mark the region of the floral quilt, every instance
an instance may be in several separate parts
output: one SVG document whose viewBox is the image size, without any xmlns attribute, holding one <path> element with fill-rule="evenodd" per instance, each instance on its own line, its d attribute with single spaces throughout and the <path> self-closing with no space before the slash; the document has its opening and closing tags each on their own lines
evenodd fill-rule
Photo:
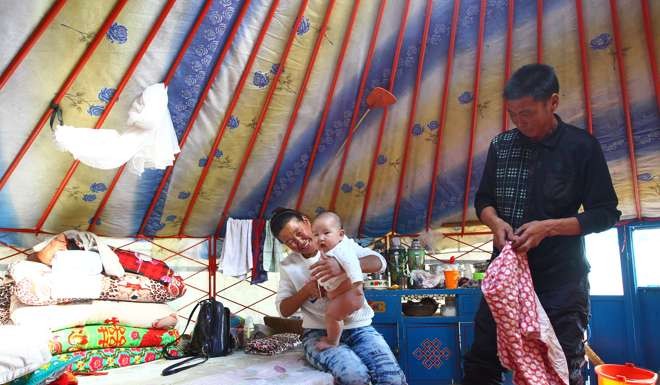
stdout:
<svg viewBox="0 0 660 385">
<path fill-rule="evenodd" d="M 56 354 L 67 353 L 84 350 L 124 347 L 124 348 L 162 346 L 174 341 L 180 335 L 176 329 L 137 328 L 110 323 L 111 324 L 93 325 L 87 325 L 79 327 L 75 327 L 59 330 L 52 333 L 52 337 L 49 343 L 49 348 L 52 354 Z"/>
<path fill-rule="evenodd" d="M 162 358 L 163 354 L 161 345 L 155 347 L 133 348 L 110 348 L 81 351 L 70 353 L 66 353 L 54 356 L 61 360 L 66 360 L 76 357 L 83 357 L 71 365 L 68 369 L 75 373 L 86 373 L 102 371 L 109 369 L 117 368 L 141 364 Z"/>
</svg>

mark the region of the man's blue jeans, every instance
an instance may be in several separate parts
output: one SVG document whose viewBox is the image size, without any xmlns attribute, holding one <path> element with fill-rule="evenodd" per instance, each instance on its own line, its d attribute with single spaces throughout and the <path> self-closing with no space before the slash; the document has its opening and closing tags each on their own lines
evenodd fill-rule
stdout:
<svg viewBox="0 0 660 385">
<path fill-rule="evenodd" d="M 318 369 L 331 373 L 335 378 L 335 383 L 341 385 L 365 385 L 369 384 L 378 385 L 406 385 L 405 376 L 384 338 L 371 326 L 357 328 L 343 330 L 339 345 L 335 348 L 327 349 L 323 351 L 317 350 L 315 344 L 321 337 L 326 335 L 326 331 L 322 329 L 306 329 L 302 339 L 305 356 L 308 362 Z"/>
</svg>

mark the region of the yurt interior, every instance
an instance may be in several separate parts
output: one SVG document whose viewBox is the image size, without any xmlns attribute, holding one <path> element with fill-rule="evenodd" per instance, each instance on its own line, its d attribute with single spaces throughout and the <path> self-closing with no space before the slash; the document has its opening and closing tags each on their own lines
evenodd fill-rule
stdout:
<svg viewBox="0 0 660 385">
<path fill-rule="evenodd" d="M 453 384 L 577 385 L 656 384 L 660 367 L 660 0 L 0 0 L 0 191 L 0 384 L 165 384 L 436 385 Z"/>
</svg>

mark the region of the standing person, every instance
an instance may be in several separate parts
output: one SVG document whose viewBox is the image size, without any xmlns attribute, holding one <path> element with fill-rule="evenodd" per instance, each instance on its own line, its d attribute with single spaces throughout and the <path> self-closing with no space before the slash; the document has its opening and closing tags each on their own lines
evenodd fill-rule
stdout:
<svg viewBox="0 0 660 385">
<path fill-rule="evenodd" d="M 478 218 L 493 231 L 494 258 L 507 242 L 511 240 L 514 251 L 527 253 L 533 284 L 538 297 L 551 322 L 567 360 L 571 385 L 583 385 L 582 368 L 584 361 L 584 340 L 589 314 L 589 285 L 587 276 L 589 269 L 584 250 L 583 235 L 608 229 L 617 222 L 621 214 L 617 209 L 618 202 L 599 142 L 587 132 L 564 122 L 554 113 L 559 103 L 559 84 L 553 68 L 542 64 L 529 64 L 518 69 L 508 81 L 503 94 L 508 112 L 516 128 L 498 135 L 491 142 L 482 178 L 476 195 L 475 206 Z M 464 359 L 464 385 L 478 385 L 501 384 L 503 369 L 497 355 L 496 326 L 487 304 L 483 299 L 475 318 L 474 343 Z"/>
<path fill-rule="evenodd" d="M 371 325 L 373 311 L 366 303 L 358 310 L 345 319 L 343 332 L 338 346 L 331 349 L 319 350 L 316 345 L 326 334 L 324 318 L 328 301 L 322 295 L 318 282 L 344 274 L 335 258 L 321 258 L 318 246 L 313 237 L 310 219 L 298 211 L 290 209 L 277 209 L 270 221 L 271 231 L 279 241 L 287 245 L 293 251 L 281 262 L 279 287 L 276 299 L 276 307 L 285 318 L 300 310 L 303 317 L 303 348 L 306 359 L 314 367 L 332 373 L 337 384 L 344 385 L 406 385 L 405 377 L 385 340 Z M 383 271 L 386 267 L 385 260 L 378 252 L 354 244 L 363 273 Z"/>
</svg>

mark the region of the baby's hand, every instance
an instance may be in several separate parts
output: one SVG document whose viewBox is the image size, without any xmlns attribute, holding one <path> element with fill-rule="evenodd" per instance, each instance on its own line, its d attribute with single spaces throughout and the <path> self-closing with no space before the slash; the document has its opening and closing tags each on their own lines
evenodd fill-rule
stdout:
<svg viewBox="0 0 660 385">
<path fill-rule="evenodd" d="M 311 266 L 310 270 L 312 277 L 320 282 L 323 282 L 331 278 L 341 275 L 344 272 L 336 259 L 327 257 L 324 252 L 320 252 L 321 257 L 320 260 Z"/>
</svg>

